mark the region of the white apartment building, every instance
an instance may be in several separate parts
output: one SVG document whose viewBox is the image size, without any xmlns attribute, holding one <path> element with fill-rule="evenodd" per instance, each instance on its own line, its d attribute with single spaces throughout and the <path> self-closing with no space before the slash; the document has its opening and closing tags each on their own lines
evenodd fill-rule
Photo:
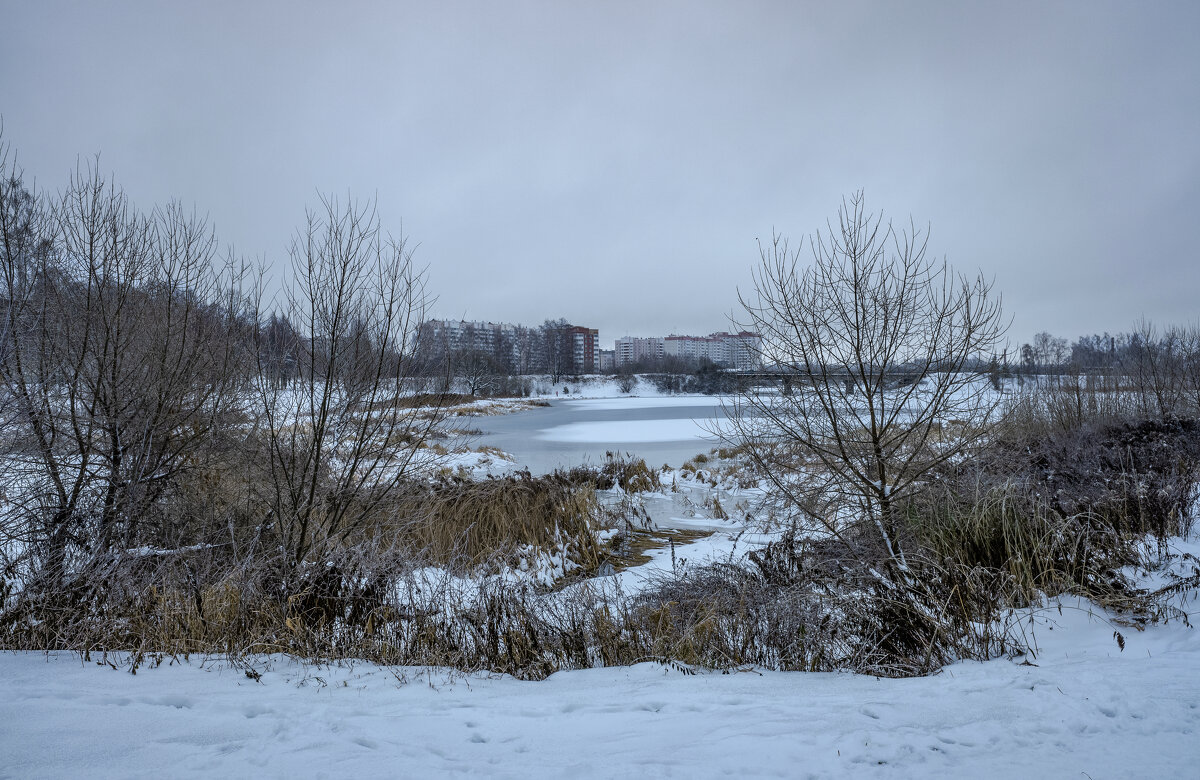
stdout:
<svg viewBox="0 0 1200 780">
<path fill-rule="evenodd" d="M 664 357 L 676 357 L 686 360 L 709 360 L 716 364 L 739 370 L 752 370 L 760 366 L 761 336 L 752 332 L 745 331 L 735 334 L 721 332 L 713 333 L 703 337 L 679 335 L 669 335 L 664 340 Z"/>
<path fill-rule="evenodd" d="M 660 337 L 641 338 L 635 337 L 622 337 L 615 340 L 614 361 L 617 367 L 632 364 L 644 359 L 651 360 L 661 359 L 664 355 L 664 339 Z"/>
<path fill-rule="evenodd" d="M 756 370 L 762 367 L 762 338 L 760 334 L 747 331 L 743 331 L 736 334 L 724 334 L 724 338 L 726 353 L 726 365 L 735 370 L 742 371 Z"/>
<path fill-rule="evenodd" d="M 477 321 L 430 320 L 422 323 L 421 328 L 426 336 L 446 345 L 449 350 L 475 349 L 489 352 L 493 350 L 498 340 L 513 333 L 515 327 L 508 324 Z"/>
</svg>

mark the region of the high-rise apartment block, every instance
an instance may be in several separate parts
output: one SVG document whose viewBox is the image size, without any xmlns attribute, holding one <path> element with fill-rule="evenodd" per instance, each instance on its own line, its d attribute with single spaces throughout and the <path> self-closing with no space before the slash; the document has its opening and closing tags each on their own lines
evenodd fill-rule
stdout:
<svg viewBox="0 0 1200 780">
<path fill-rule="evenodd" d="M 426 320 L 418 328 L 418 348 L 427 359 L 435 362 L 462 352 L 481 352 L 494 359 L 501 369 L 515 373 L 535 373 L 554 370 L 576 374 L 593 373 L 600 369 L 599 330 L 567 324 L 563 321 L 532 328 L 519 325 L 483 321 Z"/>
<path fill-rule="evenodd" d="M 575 326 L 570 326 L 567 331 L 570 337 L 572 364 L 572 372 L 583 374 L 594 373 L 599 369 L 600 361 L 600 344 L 597 329 Z"/>
<path fill-rule="evenodd" d="M 664 340 L 663 353 L 665 357 L 675 357 L 687 360 L 708 360 L 716 364 L 741 371 L 757 369 L 760 365 L 760 360 L 762 340 L 759 334 L 747 331 L 743 331 L 736 334 L 719 332 L 704 336 L 669 335 Z"/>
<path fill-rule="evenodd" d="M 635 337 L 625 337 L 616 339 L 614 351 L 614 360 L 617 367 L 636 363 L 643 360 L 660 360 L 664 355 L 664 339 L 660 337 L 641 338 Z"/>
</svg>

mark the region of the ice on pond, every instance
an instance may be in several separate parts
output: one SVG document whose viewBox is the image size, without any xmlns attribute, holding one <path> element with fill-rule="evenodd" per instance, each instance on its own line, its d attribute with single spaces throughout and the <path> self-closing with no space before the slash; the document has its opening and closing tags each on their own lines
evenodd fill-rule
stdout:
<svg viewBox="0 0 1200 780">
<path fill-rule="evenodd" d="M 548 441 L 565 442 L 579 442 L 644 443 L 693 440 L 702 441 L 716 441 L 712 431 L 713 421 L 685 419 L 631 420 L 575 422 L 544 429 L 537 434 L 537 438 Z"/>
</svg>

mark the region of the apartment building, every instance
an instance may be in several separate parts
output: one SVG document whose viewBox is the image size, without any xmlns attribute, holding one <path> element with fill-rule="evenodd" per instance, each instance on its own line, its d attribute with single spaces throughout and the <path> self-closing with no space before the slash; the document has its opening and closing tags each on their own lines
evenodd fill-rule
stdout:
<svg viewBox="0 0 1200 780">
<path fill-rule="evenodd" d="M 600 348 L 598 330 L 581 326 L 569 326 L 567 330 L 570 340 L 573 373 L 582 374 L 595 373 L 600 367 Z"/>
<path fill-rule="evenodd" d="M 516 356 L 518 326 L 506 323 L 496 323 L 484 321 L 427 320 L 418 327 L 418 342 L 428 354 L 447 354 L 465 351 L 479 351 L 505 363 L 515 360 Z"/>
<path fill-rule="evenodd" d="M 760 369 L 762 365 L 762 338 L 760 334 L 748 331 L 742 331 L 735 334 L 723 334 L 726 352 L 726 365 L 738 371 L 748 371 Z"/>
<path fill-rule="evenodd" d="M 456 353 L 475 351 L 490 355 L 503 370 L 519 373 L 538 373 L 555 369 L 575 374 L 592 373 L 600 369 L 599 335 L 597 329 L 567 324 L 563 322 L 534 327 L 484 321 L 427 320 L 418 327 L 418 349 L 428 359 L 436 362 Z"/>
<path fill-rule="evenodd" d="M 644 360 L 658 360 L 664 357 L 664 339 L 660 337 L 641 338 L 635 337 L 625 337 L 616 339 L 614 349 L 614 361 L 616 367 L 628 365 Z"/>
<path fill-rule="evenodd" d="M 718 332 L 704 336 L 670 335 L 664 338 L 663 353 L 665 357 L 675 357 L 690 361 L 708 360 L 716 364 L 737 370 L 752 370 L 759 367 L 762 341 L 760 334 L 747 331 L 736 333 Z"/>
</svg>

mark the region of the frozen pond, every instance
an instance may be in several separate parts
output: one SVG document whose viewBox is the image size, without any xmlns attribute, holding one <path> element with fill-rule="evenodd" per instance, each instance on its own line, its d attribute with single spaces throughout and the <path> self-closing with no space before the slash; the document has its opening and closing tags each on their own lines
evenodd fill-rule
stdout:
<svg viewBox="0 0 1200 780">
<path fill-rule="evenodd" d="M 498 448 L 514 455 L 520 465 L 538 474 L 578 465 L 603 463 L 606 452 L 628 453 L 643 458 L 652 466 L 670 465 L 676 467 L 699 452 L 706 452 L 719 444 L 712 431 L 724 418 L 721 396 L 673 396 L 669 397 L 638 397 L 551 401 L 552 406 L 506 415 L 477 418 L 474 424 L 484 432 L 474 443 Z"/>
</svg>

